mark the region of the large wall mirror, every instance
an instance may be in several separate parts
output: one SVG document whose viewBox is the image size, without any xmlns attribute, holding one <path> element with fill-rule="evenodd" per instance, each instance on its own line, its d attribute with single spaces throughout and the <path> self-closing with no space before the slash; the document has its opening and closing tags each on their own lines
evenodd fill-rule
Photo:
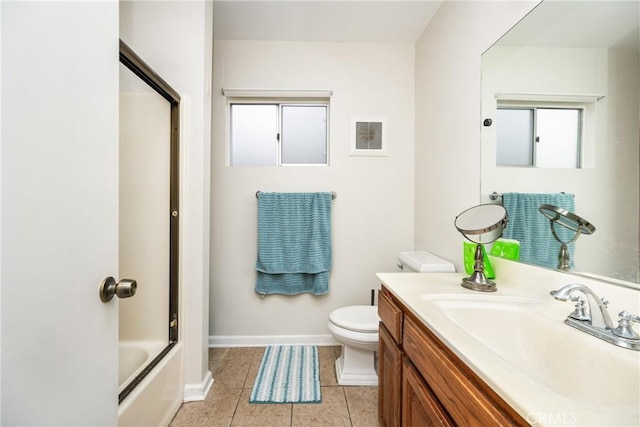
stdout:
<svg viewBox="0 0 640 427">
<path fill-rule="evenodd" d="M 597 229 L 594 234 L 576 241 L 571 271 L 636 284 L 640 283 L 639 225 L 640 221 L 639 179 L 640 147 L 640 94 L 639 1 L 562 1 L 544 0 L 482 55 L 482 152 L 481 199 L 483 203 L 500 203 L 500 195 L 507 193 L 549 194 L 566 193 L 574 195 L 575 213 L 589 220 Z M 569 148 L 563 148 L 540 129 L 548 119 L 544 113 L 566 113 L 569 121 L 550 125 L 550 129 L 572 129 L 565 138 Z M 489 200 L 492 193 L 498 194 L 497 200 Z M 506 145 L 512 152 L 504 151 Z"/>
</svg>

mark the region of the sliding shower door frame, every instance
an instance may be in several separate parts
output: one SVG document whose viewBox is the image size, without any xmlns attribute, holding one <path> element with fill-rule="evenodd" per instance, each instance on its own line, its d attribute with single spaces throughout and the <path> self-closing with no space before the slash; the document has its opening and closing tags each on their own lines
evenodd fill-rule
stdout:
<svg viewBox="0 0 640 427">
<path fill-rule="evenodd" d="M 119 404 L 140 383 L 176 344 L 179 338 L 179 319 L 178 315 L 179 305 L 179 191 L 180 95 L 146 63 L 124 42 L 120 39 L 119 52 L 120 62 L 170 103 L 170 211 L 166 214 L 170 215 L 169 292 L 169 304 L 168 344 L 118 395 Z"/>
</svg>

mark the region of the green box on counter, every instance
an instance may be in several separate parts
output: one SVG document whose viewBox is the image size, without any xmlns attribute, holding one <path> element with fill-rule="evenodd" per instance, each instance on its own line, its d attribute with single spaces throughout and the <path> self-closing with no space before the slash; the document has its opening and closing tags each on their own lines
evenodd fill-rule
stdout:
<svg viewBox="0 0 640 427">
<path fill-rule="evenodd" d="M 520 256 L 520 243 L 518 240 L 508 239 L 504 239 L 500 238 L 494 242 L 490 252 L 490 255 L 506 259 L 513 260 L 519 260 Z"/>
</svg>

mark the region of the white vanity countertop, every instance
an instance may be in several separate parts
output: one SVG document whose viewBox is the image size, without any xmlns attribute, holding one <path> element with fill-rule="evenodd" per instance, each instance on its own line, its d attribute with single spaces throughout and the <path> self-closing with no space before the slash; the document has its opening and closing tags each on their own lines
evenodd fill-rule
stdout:
<svg viewBox="0 0 640 427">
<path fill-rule="evenodd" d="M 600 296 L 605 296 L 611 301 L 610 313 L 615 324 L 618 311 L 625 309 L 637 313 L 640 305 L 640 292 L 582 280 L 568 280 L 566 275 L 544 276 L 549 273 L 533 271 L 526 280 L 509 281 L 506 266 L 503 280 L 497 280 L 499 290 L 489 293 L 467 290 L 460 285 L 463 273 L 378 273 L 377 279 L 481 378 L 490 386 L 528 422 L 533 425 L 595 425 L 599 426 L 640 425 L 640 401 L 629 401 L 628 394 L 616 390 L 640 390 L 640 352 L 617 347 L 564 324 L 564 320 L 574 307 L 570 302 L 555 301 L 548 293 L 569 283 L 579 282 L 591 287 Z M 457 305 L 477 300 L 482 303 L 496 301 L 509 305 L 508 314 L 511 309 L 510 301 L 535 301 L 532 309 L 544 317 L 544 324 L 556 331 L 555 340 L 546 333 L 526 333 L 528 342 L 517 344 L 519 353 L 521 348 L 543 348 L 547 345 L 551 350 L 522 357 L 512 364 L 508 356 L 496 349 L 502 344 L 516 342 L 521 338 L 515 333 L 495 334 L 496 345 L 494 349 L 471 336 L 442 311 L 428 303 L 442 298 L 457 301 Z M 477 324 L 491 328 L 493 320 L 478 312 Z M 615 372 L 611 366 L 631 366 L 631 372 Z M 580 363 L 573 362 L 591 349 L 597 358 L 584 357 Z M 464 314 L 473 321 L 474 308 L 470 307 Z M 500 326 L 510 332 L 508 321 Z M 624 382 L 624 387 L 611 381 Z M 512 312 L 517 316 L 517 307 Z"/>
</svg>

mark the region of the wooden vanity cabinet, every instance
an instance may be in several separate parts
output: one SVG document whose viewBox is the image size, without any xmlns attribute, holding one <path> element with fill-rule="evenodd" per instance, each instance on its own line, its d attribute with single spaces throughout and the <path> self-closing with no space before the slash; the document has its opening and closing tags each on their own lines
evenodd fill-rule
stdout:
<svg viewBox="0 0 640 427">
<path fill-rule="evenodd" d="M 381 426 L 526 426 L 530 425 L 482 380 L 386 289 L 382 287 L 379 296 L 380 333 L 378 363 L 379 373 L 379 419 Z M 398 334 L 396 339 L 391 332 L 394 328 Z"/>
</svg>

